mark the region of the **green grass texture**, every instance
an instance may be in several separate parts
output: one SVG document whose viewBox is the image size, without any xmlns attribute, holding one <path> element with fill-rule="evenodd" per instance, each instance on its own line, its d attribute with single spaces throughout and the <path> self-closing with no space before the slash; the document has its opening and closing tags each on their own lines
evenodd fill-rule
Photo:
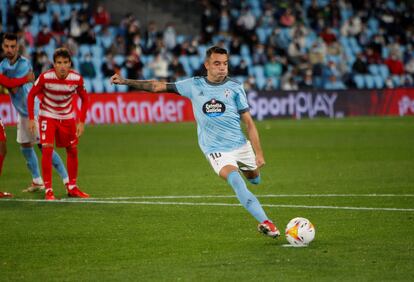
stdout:
<svg viewBox="0 0 414 282">
<path fill-rule="evenodd" d="M 266 120 L 257 123 L 266 162 L 262 170 L 262 183 L 257 186 L 248 184 L 248 188 L 257 196 L 269 216 L 283 232 L 290 219 L 300 216 L 308 218 L 316 227 L 316 239 L 306 248 L 287 247 L 284 236 L 275 240 L 257 233 L 257 222 L 238 202 L 230 186 L 215 174 L 198 147 L 195 123 L 87 126 L 79 145 L 79 187 L 93 197 L 89 200 L 76 199 L 68 200 L 62 182 L 54 171 L 53 188 L 60 201 L 44 202 L 42 193 L 22 193 L 32 180 L 17 145 L 15 127 L 7 127 L 8 151 L 0 181 L 0 190 L 14 193 L 14 199 L 0 199 L 0 281 L 302 281 L 414 281 L 414 118 L 363 118 L 296 120 Z M 66 159 L 65 150 L 58 149 L 62 158 Z"/>
</svg>

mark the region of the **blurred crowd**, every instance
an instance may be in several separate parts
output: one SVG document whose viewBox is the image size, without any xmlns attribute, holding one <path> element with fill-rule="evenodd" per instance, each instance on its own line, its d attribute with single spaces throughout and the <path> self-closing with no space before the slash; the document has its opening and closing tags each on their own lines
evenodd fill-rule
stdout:
<svg viewBox="0 0 414 282">
<path fill-rule="evenodd" d="M 276 90 L 317 89 L 378 88 L 414 87 L 414 1 L 394 0 L 369 1 L 365 0 L 297 0 L 293 1 L 249 0 L 202 0 L 203 12 L 200 16 L 201 29 L 198 36 L 190 36 L 177 33 L 174 22 L 160 27 L 154 19 L 144 26 L 132 13 L 125 15 L 118 25 L 111 22 L 111 13 L 101 4 L 92 7 L 88 1 L 72 2 L 62 1 L 1 0 L 1 33 L 8 31 L 17 32 L 20 36 L 24 55 L 31 58 L 36 75 L 50 67 L 53 51 L 57 46 L 67 46 L 74 56 L 74 66 L 86 79 L 88 90 L 98 92 L 128 91 L 128 89 L 110 85 L 107 78 L 117 71 L 130 78 L 174 80 L 204 74 L 203 63 L 205 49 L 214 44 L 227 48 L 230 52 L 230 74 L 244 83 L 246 89 Z"/>
</svg>

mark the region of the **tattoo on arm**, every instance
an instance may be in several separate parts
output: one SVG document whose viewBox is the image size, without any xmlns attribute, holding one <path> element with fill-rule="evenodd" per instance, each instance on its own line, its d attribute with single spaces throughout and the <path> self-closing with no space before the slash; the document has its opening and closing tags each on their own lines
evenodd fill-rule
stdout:
<svg viewBox="0 0 414 282">
<path fill-rule="evenodd" d="M 136 89 L 151 92 L 155 92 L 155 88 L 154 81 L 144 80 L 138 80 L 126 79 L 126 85 L 136 88 Z"/>
</svg>

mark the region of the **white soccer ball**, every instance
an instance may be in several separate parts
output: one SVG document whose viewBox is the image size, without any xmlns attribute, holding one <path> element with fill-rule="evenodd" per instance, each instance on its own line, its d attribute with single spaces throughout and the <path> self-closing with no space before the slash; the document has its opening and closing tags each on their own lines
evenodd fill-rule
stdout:
<svg viewBox="0 0 414 282">
<path fill-rule="evenodd" d="M 285 231 L 285 235 L 288 242 L 293 246 L 301 247 L 306 246 L 314 239 L 315 235 L 315 228 L 313 224 L 309 220 L 305 218 L 298 217 L 293 219 L 288 223 Z"/>
</svg>

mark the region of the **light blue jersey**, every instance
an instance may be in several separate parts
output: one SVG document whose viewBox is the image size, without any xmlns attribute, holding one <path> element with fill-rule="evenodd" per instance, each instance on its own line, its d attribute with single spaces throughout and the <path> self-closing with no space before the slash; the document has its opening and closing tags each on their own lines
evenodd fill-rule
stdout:
<svg viewBox="0 0 414 282">
<path fill-rule="evenodd" d="M 176 82 L 175 85 L 178 93 L 183 96 L 187 97 L 191 100 L 194 114 L 197 124 L 198 139 L 201 150 L 206 154 L 217 152 L 226 152 L 234 150 L 245 144 L 247 140 L 242 131 L 240 123 L 240 114 L 249 110 L 245 91 L 240 83 L 232 79 L 227 78 L 221 83 L 216 84 L 208 81 L 205 77 L 194 77 L 192 78 Z"/>
<path fill-rule="evenodd" d="M 10 61 L 6 58 L 0 62 L 0 73 L 10 78 L 20 78 L 25 76 L 33 69 L 30 62 L 26 57 L 19 56 L 16 62 L 12 65 L 10 65 Z M 25 84 L 18 88 L 15 94 L 10 94 L 11 100 L 14 106 L 19 114 L 24 117 L 28 117 L 27 98 L 29 92 L 33 85 L 34 84 L 30 82 Z M 35 115 L 37 115 L 38 103 L 36 103 L 35 110 Z"/>
</svg>

